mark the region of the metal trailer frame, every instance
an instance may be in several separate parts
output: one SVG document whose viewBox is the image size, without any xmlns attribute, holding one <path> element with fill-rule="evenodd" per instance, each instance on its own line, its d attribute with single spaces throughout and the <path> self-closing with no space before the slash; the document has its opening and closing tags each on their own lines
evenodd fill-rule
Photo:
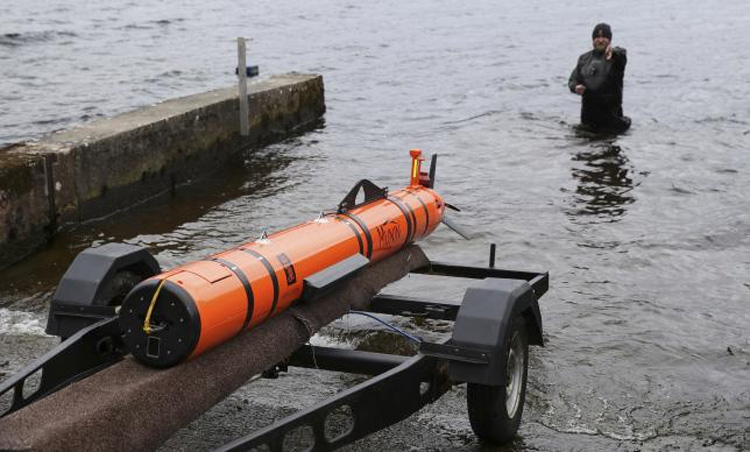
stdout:
<svg viewBox="0 0 750 452">
<path fill-rule="evenodd" d="M 466 291 L 461 305 L 423 298 L 379 294 L 372 299 L 368 311 L 374 313 L 454 321 L 453 337 L 444 343 L 421 342 L 418 354 L 412 357 L 306 345 L 297 350 L 289 359 L 264 373 L 265 377 L 273 378 L 290 366 L 372 375 L 373 377 L 321 403 L 280 420 L 265 428 L 219 447 L 220 451 L 257 450 L 283 451 L 286 437 L 300 431 L 307 434 L 308 450 L 319 451 L 336 449 L 400 421 L 442 396 L 452 385 L 464 383 L 492 386 L 504 385 L 503 361 L 505 333 L 514 316 L 524 316 L 527 327 L 528 345 L 543 345 L 542 326 L 537 300 L 548 290 L 549 274 L 495 269 L 495 246 L 491 245 L 489 267 L 464 266 L 433 261 L 411 273 L 476 279 L 480 282 Z M 116 309 L 93 304 L 94 296 L 79 303 L 57 297 L 81 281 L 66 279 L 76 265 L 75 260 L 60 284 L 50 311 L 48 332 L 65 338 L 60 344 L 0 385 L 0 397 L 13 390 L 11 407 L 1 417 L 11 413 L 72 383 L 120 361 L 126 353 L 121 340 Z M 97 293 L 116 276 L 118 268 L 136 265 L 144 278 L 149 276 L 144 268 L 159 272 L 151 256 L 144 257 L 143 249 L 129 245 L 112 244 L 82 252 L 106 255 L 110 263 L 89 293 Z M 31 376 L 40 373 L 41 377 L 34 392 L 24 397 L 24 387 Z M 331 425 L 343 419 L 344 431 L 332 431 Z"/>
</svg>

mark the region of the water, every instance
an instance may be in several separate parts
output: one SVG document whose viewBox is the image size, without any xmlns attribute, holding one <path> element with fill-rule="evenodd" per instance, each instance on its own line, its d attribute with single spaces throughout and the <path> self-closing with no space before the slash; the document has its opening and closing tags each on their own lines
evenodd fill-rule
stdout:
<svg viewBox="0 0 750 452">
<path fill-rule="evenodd" d="M 10 373 L 50 345 L 40 332 L 54 286 L 75 253 L 88 246 L 118 240 L 150 247 L 165 269 L 316 215 L 318 210 L 335 205 L 360 177 L 397 189 L 408 181 L 408 148 L 440 153 L 437 190 L 464 212 L 454 217 L 479 235 L 469 243 L 442 228 L 423 244 L 431 258 L 485 264 L 488 244 L 497 242 L 501 267 L 551 271 L 551 290 L 541 301 L 548 346 L 533 352 L 524 424 L 513 449 L 524 450 L 740 450 L 750 448 L 750 171 L 747 155 L 750 132 L 750 34 L 750 5 L 743 1 L 599 2 L 595 8 L 572 2 L 452 2 L 448 1 L 314 2 L 135 2 L 4 2 L 0 11 L 0 144 L 36 138 L 52 131 L 149 104 L 234 83 L 235 36 L 248 36 L 249 61 L 266 74 L 294 71 L 323 73 L 328 110 L 324 127 L 248 155 L 246 165 L 165 201 L 116 219 L 81 227 L 60 236 L 49 248 L 0 275 L 0 372 Z M 591 137 L 575 132 L 580 102 L 565 86 L 578 55 L 589 49 L 591 27 L 603 19 L 613 25 L 614 43 L 628 48 L 624 110 L 633 120 L 632 130 L 618 137 Z M 476 450 L 460 388 L 407 421 L 362 443 L 360 447 Z M 244 395 L 237 395 L 203 419 L 204 425 L 220 425 Z M 284 401 L 281 390 L 268 383 L 281 411 L 300 408 Z M 341 378 L 323 376 L 313 386 L 342 387 Z M 180 442 L 216 436 L 207 429 L 196 434 L 180 433 Z M 308 374 L 285 379 L 304 385 Z"/>
</svg>

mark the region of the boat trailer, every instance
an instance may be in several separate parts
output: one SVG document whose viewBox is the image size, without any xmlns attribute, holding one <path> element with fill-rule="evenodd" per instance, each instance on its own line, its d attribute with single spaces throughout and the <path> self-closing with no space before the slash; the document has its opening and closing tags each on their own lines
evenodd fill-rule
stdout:
<svg viewBox="0 0 750 452">
<path fill-rule="evenodd" d="M 368 314 L 383 314 L 454 322 L 451 338 L 442 343 L 419 341 L 419 352 L 413 357 L 309 345 L 300 348 L 287 359 L 263 373 L 263 377 L 273 378 L 291 366 L 368 375 L 372 377 L 338 395 L 217 448 L 222 451 L 259 450 L 281 451 L 302 435 L 306 451 L 334 450 L 402 420 L 439 398 L 454 385 L 467 383 L 467 402 L 470 421 L 475 434 L 484 442 L 503 443 L 513 439 L 520 423 L 525 398 L 529 345 L 543 345 L 542 324 L 538 300 L 548 289 L 548 274 L 495 268 L 495 247 L 493 243 L 488 267 L 466 266 L 432 261 L 410 273 L 476 280 L 465 292 L 461 303 L 409 296 L 376 295 L 369 303 Z M 49 314 L 48 332 L 61 337 L 60 344 L 0 385 L 0 397 L 12 400 L 0 416 L 7 416 L 71 384 L 121 361 L 127 353 L 122 341 L 117 306 L 83 302 L 77 306 L 55 300 Z M 159 272 L 155 259 L 145 249 L 129 246 L 101 251 L 105 247 L 87 249 L 88 258 L 105 260 L 102 279 L 90 275 L 83 279 L 97 282 L 87 289 L 76 285 L 76 290 L 90 293 L 115 290 L 121 286 L 128 286 Z M 138 268 L 136 281 L 129 281 L 112 267 Z M 28 379 L 41 373 L 38 385 L 30 395 Z M 64 287 L 79 284 L 64 277 L 58 292 Z"/>
</svg>

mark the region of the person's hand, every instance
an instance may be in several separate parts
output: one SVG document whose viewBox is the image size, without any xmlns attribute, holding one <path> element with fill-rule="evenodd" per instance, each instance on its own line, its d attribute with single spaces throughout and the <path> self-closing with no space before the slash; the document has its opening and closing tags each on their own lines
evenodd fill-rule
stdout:
<svg viewBox="0 0 750 452">
<path fill-rule="evenodd" d="M 606 49 L 605 52 L 606 59 L 609 60 L 612 58 L 612 48 L 611 44 L 609 44 Z"/>
<path fill-rule="evenodd" d="M 575 93 L 581 95 L 582 95 L 586 89 L 586 88 L 584 85 L 580 84 L 575 87 Z"/>
</svg>

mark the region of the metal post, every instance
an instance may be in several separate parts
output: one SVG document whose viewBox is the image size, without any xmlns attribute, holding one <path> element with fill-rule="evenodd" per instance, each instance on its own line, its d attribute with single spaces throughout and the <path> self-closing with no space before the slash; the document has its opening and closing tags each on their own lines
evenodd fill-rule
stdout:
<svg viewBox="0 0 750 452">
<path fill-rule="evenodd" d="M 496 249 L 496 245 L 497 244 L 493 243 L 490 246 L 489 269 L 490 268 L 492 269 L 496 267 L 495 266 Z"/>
<path fill-rule="evenodd" d="M 246 45 L 245 38 L 241 37 L 237 37 L 238 47 L 238 63 L 237 70 L 239 81 L 240 122 L 240 132 L 241 136 L 249 136 L 249 127 L 248 123 L 249 119 L 249 111 L 247 89 L 246 58 Z"/>
</svg>

